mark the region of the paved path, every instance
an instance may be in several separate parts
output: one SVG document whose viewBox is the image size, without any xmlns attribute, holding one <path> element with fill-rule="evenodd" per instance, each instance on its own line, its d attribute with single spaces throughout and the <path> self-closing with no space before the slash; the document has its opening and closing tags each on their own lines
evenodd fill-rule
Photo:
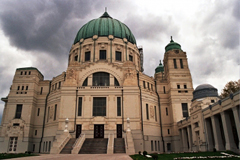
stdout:
<svg viewBox="0 0 240 160">
<path fill-rule="evenodd" d="M 113 155 L 105 154 L 40 154 L 40 156 L 26 157 L 12 159 L 15 160 L 132 160 L 128 155 L 124 154 L 111 154 Z"/>
</svg>

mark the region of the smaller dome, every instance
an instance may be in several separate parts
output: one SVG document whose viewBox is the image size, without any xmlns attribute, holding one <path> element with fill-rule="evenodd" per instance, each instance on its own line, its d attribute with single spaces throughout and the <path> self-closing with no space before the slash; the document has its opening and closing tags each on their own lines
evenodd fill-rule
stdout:
<svg viewBox="0 0 240 160">
<path fill-rule="evenodd" d="M 164 67 L 161 62 L 161 61 L 160 59 L 160 64 L 159 65 L 155 70 L 155 74 L 160 72 L 164 72 Z"/>
<path fill-rule="evenodd" d="M 197 99 L 208 97 L 219 97 L 218 94 L 218 90 L 216 88 L 209 84 L 203 84 L 201 85 L 200 85 L 197 87 L 196 88 L 193 92 L 193 97 L 192 101 L 196 100 Z"/>
<path fill-rule="evenodd" d="M 170 50 L 177 49 L 182 50 L 181 47 L 181 45 L 177 43 L 172 40 L 172 36 L 171 35 L 171 40 L 169 44 L 165 47 L 165 52 L 169 51 Z"/>
</svg>

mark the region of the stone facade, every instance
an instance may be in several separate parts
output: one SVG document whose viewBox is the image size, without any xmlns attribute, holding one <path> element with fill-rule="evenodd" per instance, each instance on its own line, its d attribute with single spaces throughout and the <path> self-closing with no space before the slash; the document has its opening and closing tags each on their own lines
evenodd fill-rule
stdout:
<svg viewBox="0 0 240 160">
<path fill-rule="evenodd" d="M 203 123 L 202 115 L 207 116 L 208 110 L 203 110 L 202 104 L 205 104 L 205 100 L 201 102 L 190 102 L 193 98 L 193 90 L 191 74 L 188 66 L 187 53 L 181 50 L 181 46 L 172 40 L 165 48 L 164 61 L 164 68 L 160 64 L 153 78 L 143 73 L 142 58 L 143 49 L 137 47 L 134 41 L 134 37 L 131 37 L 132 42 L 129 42 L 127 38 L 110 35 L 94 35 L 91 37 L 85 37 L 73 44 L 70 50 L 67 69 L 59 75 L 50 80 L 45 80 L 41 72 L 36 68 L 31 67 L 25 68 L 18 68 L 15 73 L 10 91 L 6 98 L 1 98 L 5 103 L 2 121 L 0 128 L 0 152 L 16 153 L 30 151 L 44 153 L 59 153 L 70 138 L 77 138 L 76 142 L 76 146 L 71 152 L 77 154 L 86 138 L 108 138 L 108 153 L 112 154 L 113 150 L 110 146 L 113 142 L 113 138 L 124 138 L 126 147 L 126 153 L 131 154 L 146 150 L 148 152 L 177 152 L 190 149 L 184 142 L 188 140 L 192 150 L 206 150 L 206 140 L 201 142 L 194 140 L 197 138 L 192 126 L 198 122 L 201 127 Z M 109 24 L 111 21 L 109 15 L 105 13 L 101 18 L 108 18 Z M 190 121 L 189 116 L 189 110 L 192 117 L 199 117 Z M 199 132 L 200 139 L 204 139 L 206 136 Z M 232 145 L 231 143 L 226 146 L 226 149 L 231 149 Z M 203 144 L 201 149 L 195 148 L 201 144 Z M 228 119 L 223 114 L 222 119 Z M 182 143 L 184 147 L 180 147 Z"/>
</svg>

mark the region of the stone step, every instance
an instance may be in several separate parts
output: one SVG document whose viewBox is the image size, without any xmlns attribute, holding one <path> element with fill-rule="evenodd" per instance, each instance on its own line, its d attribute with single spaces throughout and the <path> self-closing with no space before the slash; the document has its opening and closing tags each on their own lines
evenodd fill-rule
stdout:
<svg viewBox="0 0 240 160">
<path fill-rule="evenodd" d="M 79 150 L 79 154 L 106 154 L 107 152 L 107 147 L 108 139 L 104 138 L 98 139 L 86 138 L 80 151 Z"/>
<path fill-rule="evenodd" d="M 114 153 L 126 153 L 125 148 L 125 143 L 123 138 L 114 138 Z"/>
<path fill-rule="evenodd" d="M 71 154 L 72 147 L 74 144 L 76 140 L 76 138 L 70 138 L 70 139 L 64 147 L 60 153 L 61 154 Z"/>
</svg>

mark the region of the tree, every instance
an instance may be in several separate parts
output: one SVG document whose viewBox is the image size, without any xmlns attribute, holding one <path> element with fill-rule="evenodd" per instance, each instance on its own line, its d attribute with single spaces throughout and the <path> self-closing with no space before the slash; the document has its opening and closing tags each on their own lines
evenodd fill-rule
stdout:
<svg viewBox="0 0 240 160">
<path fill-rule="evenodd" d="M 220 96 L 222 97 L 220 98 L 224 98 L 228 96 L 232 93 L 234 93 L 240 90 L 240 83 L 237 81 L 231 81 L 227 83 L 222 91 Z"/>
</svg>

